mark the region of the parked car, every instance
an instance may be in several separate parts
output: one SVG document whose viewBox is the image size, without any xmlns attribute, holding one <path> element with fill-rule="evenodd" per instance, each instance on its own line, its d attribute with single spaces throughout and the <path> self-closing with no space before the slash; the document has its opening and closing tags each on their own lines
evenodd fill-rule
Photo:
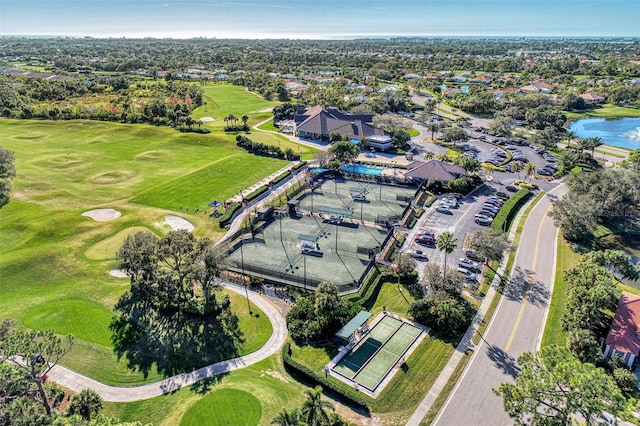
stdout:
<svg viewBox="0 0 640 426">
<path fill-rule="evenodd" d="M 482 262 L 485 260 L 484 259 L 476 250 L 472 249 L 468 249 L 465 253 L 466 257 L 477 262 Z"/>
<path fill-rule="evenodd" d="M 458 266 L 465 268 L 472 271 L 475 271 L 479 269 L 478 263 L 466 258 L 460 258 L 458 261 Z"/>
<path fill-rule="evenodd" d="M 481 209 L 483 210 L 480 210 L 479 214 L 482 215 L 492 218 L 494 218 L 497 214 L 497 213 L 491 210 L 485 209 Z"/>
<path fill-rule="evenodd" d="M 506 193 L 502 191 L 497 191 L 496 194 L 497 197 L 504 198 L 509 198 L 509 195 Z"/>
<path fill-rule="evenodd" d="M 406 253 L 410 255 L 412 257 L 418 260 L 424 261 L 428 261 L 428 257 L 427 256 L 423 251 L 419 250 L 407 250 Z"/>
<path fill-rule="evenodd" d="M 476 217 L 475 219 L 475 223 L 476 223 L 483 226 L 487 226 L 491 225 L 492 221 L 492 219 L 486 216 L 480 215 L 480 217 Z"/>
<path fill-rule="evenodd" d="M 511 185 L 507 185 L 505 188 L 507 191 L 512 192 L 517 192 L 519 189 L 515 186 Z"/>
<path fill-rule="evenodd" d="M 547 169 L 554 171 L 554 172 L 558 170 L 558 166 L 552 163 L 548 163 L 542 168 Z"/>
<path fill-rule="evenodd" d="M 416 235 L 415 240 L 416 244 L 417 243 L 425 245 L 434 245 L 435 243 L 435 235 L 432 233 L 423 233 Z"/>
<path fill-rule="evenodd" d="M 502 205 L 505 203 L 505 200 L 502 199 L 497 196 L 490 196 L 489 195 L 488 200 L 494 201 Z M 505 197 L 508 197 L 507 194 L 505 194 L 503 193 Z M 497 194 L 499 194 L 498 192 Z"/>
<path fill-rule="evenodd" d="M 458 267 L 457 270 L 460 274 L 462 274 L 465 279 L 466 280 L 471 281 L 475 280 L 477 275 L 473 272 L 463 267 Z"/>
<path fill-rule="evenodd" d="M 535 172 L 539 175 L 544 176 L 551 176 L 553 175 L 552 171 L 542 168 L 544 169 L 539 169 Z"/>
<path fill-rule="evenodd" d="M 449 207 L 446 205 L 440 205 L 435 209 L 436 211 L 437 212 L 445 214 L 453 214 Z"/>
<path fill-rule="evenodd" d="M 482 207 L 483 210 L 487 210 L 492 211 L 496 214 L 499 210 L 501 208 L 497 206 L 487 202 L 485 202 Z"/>
</svg>

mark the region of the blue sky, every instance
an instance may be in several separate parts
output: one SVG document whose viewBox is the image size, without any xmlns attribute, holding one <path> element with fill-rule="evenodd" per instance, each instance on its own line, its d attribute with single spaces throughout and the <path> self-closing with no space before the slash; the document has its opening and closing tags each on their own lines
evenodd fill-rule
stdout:
<svg viewBox="0 0 640 426">
<path fill-rule="evenodd" d="M 56 35 L 110 37 L 166 37 L 183 38 L 196 37 L 239 38 L 351 38 L 365 36 L 568 36 L 640 36 L 640 0 L 413 0 L 391 1 L 365 0 L 238 0 L 178 0 L 0 0 L 0 35 Z"/>
</svg>

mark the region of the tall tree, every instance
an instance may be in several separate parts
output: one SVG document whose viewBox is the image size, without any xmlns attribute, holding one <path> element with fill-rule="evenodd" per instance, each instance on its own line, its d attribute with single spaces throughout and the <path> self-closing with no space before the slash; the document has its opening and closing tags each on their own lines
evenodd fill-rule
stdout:
<svg viewBox="0 0 640 426">
<path fill-rule="evenodd" d="M 271 420 L 271 424 L 282 426 L 301 426 L 302 424 L 300 410 L 296 409 L 290 411 L 284 408 L 278 414 L 278 415 Z"/>
<path fill-rule="evenodd" d="M 15 161 L 15 154 L 10 150 L 0 146 L 0 209 L 9 202 L 9 197 L 11 190 L 11 181 L 16 176 Z"/>
<path fill-rule="evenodd" d="M 318 386 L 312 390 L 306 390 L 305 393 L 307 397 L 302 406 L 301 412 L 306 424 L 310 426 L 318 426 L 329 421 L 327 410 L 334 410 L 333 405 L 327 401 L 322 400 L 322 388 Z"/>
<path fill-rule="evenodd" d="M 335 143 L 329 148 L 329 152 L 334 155 L 337 160 L 343 162 L 350 162 L 354 160 L 359 154 L 359 150 L 358 146 L 354 144 L 349 141 L 340 141 Z"/>
<path fill-rule="evenodd" d="M 444 252 L 444 259 L 443 278 L 446 274 L 447 264 L 447 257 L 457 246 L 457 240 L 454 235 L 454 233 L 450 231 L 446 231 L 437 236 L 436 242 L 436 246 L 438 250 Z"/>
<path fill-rule="evenodd" d="M 70 397 L 67 413 L 71 415 L 76 414 L 80 415 L 84 420 L 88 421 L 103 408 L 103 400 L 99 394 L 92 390 L 86 389 Z"/>
<path fill-rule="evenodd" d="M 48 372 L 70 351 L 74 341 L 73 336 L 68 335 L 63 338 L 58 337 L 51 331 L 33 330 L 25 331 L 16 329 L 15 325 L 8 320 L 4 320 L 0 325 L 0 390 L 0 416 L 11 405 L 23 403 L 27 405 L 37 403 L 47 416 L 51 415 L 53 407 L 60 402 L 61 392 L 57 386 L 46 382 Z"/>
<path fill-rule="evenodd" d="M 506 234 L 498 231 L 491 230 L 487 231 L 479 231 L 473 234 L 470 245 L 470 247 L 478 252 L 483 257 L 484 257 L 487 263 L 491 261 L 498 261 L 502 259 L 503 253 L 510 248 L 510 242 L 507 237 Z"/>
<path fill-rule="evenodd" d="M 614 414 L 619 414 L 624 408 L 624 399 L 614 380 L 603 370 L 589 363 L 583 363 L 573 358 L 567 349 L 554 346 L 549 346 L 536 353 L 525 353 L 518 358 L 518 363 L 522 368 L 514 384 L 504 383 L 492 391 L 502 397 L 505 410 L 517 424 L 538 425 L 565 425 L 572 424 L 575 419 L 588 425 L 596 424 L 605 411 Z"/>
</svg>

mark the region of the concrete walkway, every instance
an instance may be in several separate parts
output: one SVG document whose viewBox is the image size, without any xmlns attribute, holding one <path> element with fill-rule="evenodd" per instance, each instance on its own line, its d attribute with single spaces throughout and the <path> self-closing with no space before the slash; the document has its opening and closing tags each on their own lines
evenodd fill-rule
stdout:
<svg viewBox="0 0 640 426">
<path fill-rule="evenodd" d="M 500 278 L 504 276 L 508 255 L 500 265 L 496 273 L 493 281 L 484 298 L 482 303 L 473 320 L 460 342 L 456 348 L 454 353 L 426 395 L 407 422 L 406 426 L 419 426 L 429 410 L 448 382 L 461 360 L 465 352 L 469 349 L 474 349 L 473 337 L 485 316 L 492 302 L 500 283 Z M 509 234 L 509 239 L 513 241 L 516 231 L 523 214 L 529 204 L 526 204 L 520 211 L 514 221 Z"/>
<path fill-rule="evenodd" d="M 191 372 L 181 374 L 148 384 L 130 387 L 122 387 L 106 385 L 62 366 L 57 365 L 49 372 L 48 377 L 59 384 L 76 392 L 86 389 L 94 390 L 107 402 L 130 402 L 148 399 L 168 393 L 190 385 L 204 379 L 209 378 L 254 364 L 276 353 L 284 343 L 287 337 L 287 331 L 285 319 L 268 301 L 257 293 L 249 291 L 249 301 L 259 308 L 268 316 L 273 328 L 273 333 L 267 342 L 258 350 L 245 356 L 218 362 Z M 244 295 L 245 289 L 235 284 L 224 282 L 224 288 Z"/>
</svg>

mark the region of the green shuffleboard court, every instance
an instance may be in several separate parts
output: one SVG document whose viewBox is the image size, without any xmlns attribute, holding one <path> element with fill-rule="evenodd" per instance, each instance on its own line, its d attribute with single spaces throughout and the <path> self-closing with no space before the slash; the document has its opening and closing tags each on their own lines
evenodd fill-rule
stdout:
<svg viewBox="0 0 640 426">
<path fill-rule="evenodd" d="M 339 374 L 349 379 L 373 392 L 382 380 L 423 331 L 420 329 L 389 316 L 386 316 L 374 326 L 366 337 L 352 349 L 352 351 L 337 363 L 333 370 Z"/>
</svg>

